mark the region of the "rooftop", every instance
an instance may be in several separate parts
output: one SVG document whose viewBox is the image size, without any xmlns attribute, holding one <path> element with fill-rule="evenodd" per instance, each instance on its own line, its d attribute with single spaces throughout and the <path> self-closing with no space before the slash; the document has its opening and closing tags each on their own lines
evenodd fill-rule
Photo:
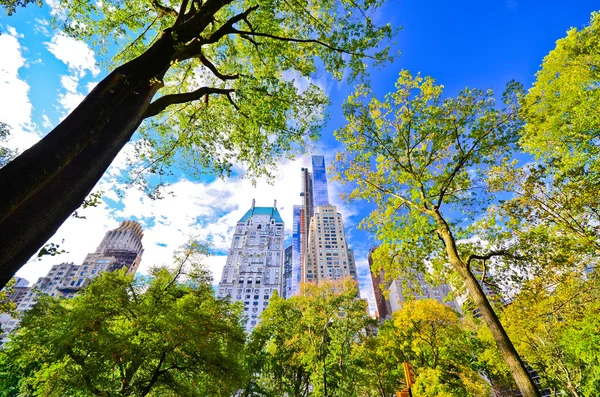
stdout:
<svg viewBox="0 0 600 397">
<path fill-rule="evenodd" d="M 278 211 L 275 207 L 253 207 L 247 211 L 245 215 L 240 219 L 240 222 L 244 222 L 251 218 L 254 215 L 268 215 L 272 217 L 277 222 L 284 223 Z"/>
</svg>

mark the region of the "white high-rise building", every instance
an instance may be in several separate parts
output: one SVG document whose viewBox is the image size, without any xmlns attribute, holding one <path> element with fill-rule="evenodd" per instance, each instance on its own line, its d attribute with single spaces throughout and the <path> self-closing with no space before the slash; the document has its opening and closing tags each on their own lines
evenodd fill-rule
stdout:
<svg viewBox="0 0 600 397">
<path fill-rule="evenodd" d="M 22 313 L 30 309 L 35 304 L 37 296 L 41 294 L 57 297 L 66 298 L 72 297 L 100 273 L 108 271 L 115 271 L 126 267 L 128 274 L 134 274 L 139 266 L 143 252 L 142 240 L 143 234 L 140 224 L 134 221 L 123 221 L 119 227 L 106 233 L 102 241 L 94 253 L 88 254 L 81 266 L 73 263 L 63 263 L 53 266 L 45 277 L 41 277 L 21 296 L 17 306 L 17 312 Z M 19 319 L 4 314 L 0 319 L 0 324 L 5 335 L 11 332 L 19 326 Z"/>
<path fill-rule="evenodd" d="M 313 215 L 310 220 L 307 252 L 302 271 L 302 282 L 316 282 L 327 279 L 340 279 L 350 277 L 356 280 L 357 278 L 355 261 L 353 252 L 348 246 L 343 223 L 342 216 L 333 205 L 327 204 L 315 207 Z"/>
<path fill-rule="evenodd" d="M 217 292 L 219 298 L 229 297 L 233 301 L 244 302 L 244 312 L 247 317 L 246 329 L 249 333 L 258 323 L 261 313 L 267 306 L 269 300 L 275 291 L 281 296 L 282 292 L 284 249 L 284 223 L 276 207 L 276 200 L 273 207 L 256 207 L 253 199 L 252 206 L 237 224 Z"/>
</svg>

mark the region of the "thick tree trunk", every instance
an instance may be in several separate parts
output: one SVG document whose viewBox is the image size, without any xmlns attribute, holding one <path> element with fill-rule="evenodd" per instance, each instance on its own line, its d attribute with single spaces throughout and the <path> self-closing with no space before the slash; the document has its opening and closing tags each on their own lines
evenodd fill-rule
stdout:
<svg viewBox="0 0 600 397">
<path fill-rule="evenodd" d="M 523 397 L 541 397 L 541 394 L 527 371 L 524 364 L 503 327 L 481 287 L 467 265 L 463 262 L 458 253 L 456 243 L 445 220 L 439 212 L 435 211 L 434 216 L 439 226 L 439 231 L 445 245 L 450 264 L 457 270 L 462 277 L 465 283 L 470 296 L 474 301 L 484 321 L 489 329 L 504 360 L 507 365 L 512 376 Z"/>
<path fill-rule="evenodd" d="M 148 84 L 145 90 L 128 94 L 121 106 L 113 113 L 94 141 L 83 143 L 83 149 L 76 155 L 71 157 L 60 169 L 37 186 L 42 185 L 40 189 L 36 189 L 14 205 L 0 223 L 0 238 L 4 246 L 0 260 L 0 285 L 5 285 L 16 271 L 55 233 L 58 228 L 81 204 L 122 148 L 129 140 L 143 119 L 144 112 L 158 87 Z M 53 152 L 53 146 L 41 141 L 33 148 L 33 153 L 43 150 Z M 1 199 L 4 205 L 6 195 L 10 194 L 10 187 Z M 35 157 L 28 153 L 26 155 L 34 161 Z M 85 134 L 81 134 L 83 141 L 87 141 Z M 3 180 L 2 186 L 11 186 Z"/>
</svg>

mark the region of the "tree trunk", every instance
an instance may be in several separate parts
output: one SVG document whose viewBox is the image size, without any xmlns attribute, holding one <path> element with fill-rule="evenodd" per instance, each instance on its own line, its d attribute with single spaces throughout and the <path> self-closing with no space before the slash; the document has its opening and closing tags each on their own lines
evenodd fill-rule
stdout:
<svg viewBox="0 0 600 397">
<path fill-rule="evenodd" d="M 524 397 L 537 397 L 542 396 L 526 369 L 524 364 L 513 345 L 480 285 L 470 270 L 465 266 L 461 273 L 465 282 L 470 295 L 473 299 L 484 321 L 488 327 L 504 360 L 507 365 L 516 384 Z"/>
<path fill-rule="evenodd" d="M 512 376 L 523 397 L 541 397 L 541 394 L 526 369 L 524 364 L 508 336 L 485 294 L 468 266 L 463 262 L 458 253 L 455 241 L 445 220 L 438 211 L 434 211 L 434 216 L 439 226 L 439 232 L 444 242 L 450 264 L 454 267 L 462 277 L 466 285 L 468 292 L 473 299 L 484 321 L 489 329 L 504 360 L 507 365 Z"/>
</svg>

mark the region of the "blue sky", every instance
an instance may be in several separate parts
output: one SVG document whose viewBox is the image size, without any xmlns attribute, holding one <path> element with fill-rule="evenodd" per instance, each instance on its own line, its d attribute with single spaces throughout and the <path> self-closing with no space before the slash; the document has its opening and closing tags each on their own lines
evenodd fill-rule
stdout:
<svg viewBox="0 0 600 397">
<path fill-rule="evenodd" d="M 396 40 L 395 50 L 402 52 L 395 63 L 372 73 L 372 87 L 379 97 L 391 90 L 401 68 L 431 76 L 446 87 L 446 93 L 451 96 L 464 87 L 492 88 L 499 93 L 509 80 L 516 79 L 529 88 L 543 58 L 570 27 L 581 27 L 589 21 L 590 13 L 600 7 L 597 2 L 587 1 L 415 1 L 391 0 L 377 16 L 377 22 L 403 26 Z M 145 250 L 141 272 L 153 264 L 168 263 L 173 250 L 191 235 L 211 242 L 215 255 L 206 261 L 218 280 L 230 242 L 233 226 L 249 207 L 253 197 L 259 206 L 271 206 L 275 198 L 287 230 L 291 233 L 292 206 L 300 203 L 300 168 L 309 166 L 309 157 L 281 162 L 273 186 L 260 181 L 254 188 L 249 181 L 240 179 L 193 181 L 182 175 L 171 186 L 172 195 L 167 195 L 164 200 L 152 201 L 134 189 L 125 189 L 121 195 L 117 194 L 112 176 L 120 174 L 126 168 L 126 148 L 97 187 L 105 192 L 104 205 L 81 212 L 87 219 L 70 218 L 51 241 L 59 244 L 69 252 L 60 257 L 29 262 L 19 273 L 31 282 L 44 275 L 52 264 L 62 261 L 81 262 L 87 252 L 93 251 L 107 230 L 116 227 L 122 219 L 137 218 L 145 228 Z M 72 40 L 49 26 L 51 8 L 30 6 L 10 17 L 2 16 L 0 22 L 0 120 L 9 123 L 14 131 L 10 146 L 23 150 L 48 132 L 65 117 L 108 71 L 99 66 L 103 60 L 88 44 Z M 372 238 L 355 227 L 368 209 L 365 205 L 342 203 L 338 197 L 340 187 L 333 184 L 329 194 L 344 216 L 350 245 L 355 250 L 363 295 L 373 298 L 365 262 L 368 250 L 374 243 Z M 322 77 L 318 81 L 331 97 L 330 120 L 323 129 L 321 140 L 312 147 L 312 154 L 324 154 L 329 162 L 340 147 L 333 137 L 333 131 L 344 124 L 340 106 L 352 90 L 351 86 Z"/>
</svg>

